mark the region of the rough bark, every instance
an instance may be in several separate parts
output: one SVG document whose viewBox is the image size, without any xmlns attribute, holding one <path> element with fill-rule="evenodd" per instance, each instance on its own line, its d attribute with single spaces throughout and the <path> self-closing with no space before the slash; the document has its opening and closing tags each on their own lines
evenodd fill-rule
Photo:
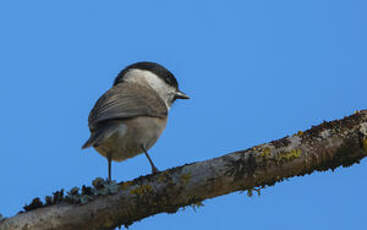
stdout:
<svg viewBox="0 0 367 230">
<path fill-rule="evenodd" d="M 129 225 L 136 221 L 155 214 L 165 212 L 174 213 L 181 207 L 189 205 L 199 205 L 202 200 L 238 191 L 257 189 L 272 185 L 286 178 L 308 174 L 317 171 L 332 170 L 339 166 L 349 166 L 360 161 L 367 153 L 367 110 L 363 110 L 343 119 L 330 122 L 325 122 L 306 131 L 268 143 L 256 146 L 249 149 L 228 154 L 217 158 L 173 168 L 159 173 L 138 178 L 132 181 L 119 183 L 115 194 L 94 196 L 90 202 L 82 204 L 72 204 L 62 200 L 56 204 L 22 213 L 0 222 L 0 230 L 29 230 L 58 229 L 62 230 L 77 229 L 110 229 L 122 225 Z"/>
</svg>

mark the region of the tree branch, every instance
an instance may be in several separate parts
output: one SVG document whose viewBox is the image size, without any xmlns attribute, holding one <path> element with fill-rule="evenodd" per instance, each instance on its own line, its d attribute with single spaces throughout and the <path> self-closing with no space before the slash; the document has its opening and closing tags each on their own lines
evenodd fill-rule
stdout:
<svg viewBox="0 0 367 230">
<path fill-rule="evenodd" d="M 154 175 L 143 176 L 132 181 L 115 184 L 115 190 L 113 194 L 105 195 L 101 192 L 97 193 L 98 188 L 90 195 L 90 201 L 82 204 L 69 203 L 67 199 L 62 199 L 56 204 L 26 212 L 4 220 L 0 222 L 0 230 L 29 230 L 58 229 L 62 230 L 77 229 L 109 229 L 122 225 L 129 225 L 136 221 L 155 214 L 165 212 L 174 213 L 181 207 L 198 204 L 204 200 L 237 191 L 257 189 L 272 185 L 286 178 L 308 174 L 317 171 L 332 170 L 339 166 L 349 166 L 360 161 L 367 153 L 367 110 L 363 110 L 343 119 L 330 122 L 325 122 L 306 131 L 268 143 L 256 146 L 249 149 L 228 154 L 221 157 L 177 167 Z"/>
</svg>

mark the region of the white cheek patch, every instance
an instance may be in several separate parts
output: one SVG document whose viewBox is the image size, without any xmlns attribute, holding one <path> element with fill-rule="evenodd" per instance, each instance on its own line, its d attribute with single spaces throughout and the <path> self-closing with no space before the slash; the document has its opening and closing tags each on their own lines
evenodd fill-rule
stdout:
<svg viewBox="0 0 367 230">
<path fill-rule="evenodd" d="M 160 78 L 155 74 L 149 71 L 136 69 L 132 69 L 126 73 L 124 77 L 125 81 L 132 82 L 140 84 L 147 84 L 156 91 L 165 103 L 168 109 L 170 109 L 171 103 L 173 99 L 176 92 L 175 88 L 167 84 Z"/>
</svg>

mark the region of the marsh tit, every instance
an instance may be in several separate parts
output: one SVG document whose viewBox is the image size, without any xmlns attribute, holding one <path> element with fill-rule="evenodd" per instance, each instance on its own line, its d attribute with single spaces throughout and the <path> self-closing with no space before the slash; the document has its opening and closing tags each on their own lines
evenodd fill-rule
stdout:
<svg viewBox="0 0 367 230">
<path fill-rule="evenodd" d="M 81 148 L 84 149 L 93 146 L 96 151 L 107 159 L 108 163 L 108 178 L 111 182 L 111 161 L 115 161 L 120 162 L 133 157 L 139 154 L 144 153 L 150 163 L 153 174 L 159 171 L 152 161 L 147 151 L 153 146 L 160 136 L 166 125 L 168 113 L 171 106 L 177 99 L 189 99 L 189 96 L 179 90 L 178 83 L 176 79 L 172 73 L 164 67 L 156 63 L 150 62 L 139 62 L 128 66 L 119 73 L 115 79 L 112 87 L 98 99 L 88 118 L 88 124 L 91 134 L 89 138 Z"/>
</svg>

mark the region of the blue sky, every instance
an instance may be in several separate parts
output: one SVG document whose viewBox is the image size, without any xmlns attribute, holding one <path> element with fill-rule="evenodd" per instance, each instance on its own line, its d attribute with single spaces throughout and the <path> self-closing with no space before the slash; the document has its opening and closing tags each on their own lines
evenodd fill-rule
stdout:
<svg viewBox="0 0 367 230">
<path fill-rule="evenodd" d="M 193 98 L 189 101 L 180 101 L 172 107 L 167 128 L 150 153 L 156 165 L 162 170 L 190 162 L 204 160 L 273 140 L 308 128 L 325 120 L 339 119 L 358 110 L 367 108 L 366 92 L 367 78 L 367 1 L 318 0 L 298 1 L 287 0 L 229 1 L 160 1 L 0 1 L 0 58 L 1 136 L 0 172 L 2 179 L 0 198 L 0 214 L 12 216 L 36 196 L 45 196 L 61 188 L 69 189 L 77 185 L 88 184 L 96 177 L 106 177 L 107 161 L 91 149 L 83 151 L 79 148 L 88 137 L 87 116 L 98 97 L 110 87 L 117 73 L 125 66 L 137 61 L 147 60 L 161 63 L 175 74 L 182 90 Z M 366 159 L 358 165 L 333 172 L 316 173 L 309 176 L 293 178 L 262 191 L 261 197 L 247 197 L 245 193 L 236 193 L 205 201 L 205 206 L 195 211 L 189 208 L 174 215 L 162 214 L 148 218 L 131 226 L 132 229 L 293 229 L 366 229 Z M 142 155 L 124 162 L 113 164 L 113 178 L 119 181 L 128 180 L 151 172 L 146 158 Z"/>
</svg>

